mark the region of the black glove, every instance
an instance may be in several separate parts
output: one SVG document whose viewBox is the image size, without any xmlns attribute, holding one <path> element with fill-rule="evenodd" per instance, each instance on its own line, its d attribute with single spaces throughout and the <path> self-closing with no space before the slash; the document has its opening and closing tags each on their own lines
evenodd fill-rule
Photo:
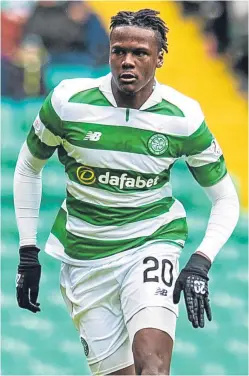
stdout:
<svg viewBox="0 0 249 376">
<path fill-rule="evenodd" d="M 31 312 L 35 313 L 40 311 L 40 305 L 37 301 L 38 294 L 39 290 L 39 284 L 41 273 L 41 266 L 38 259 L 38 253 L 41 250 L 34 246 L 24 246 L 19 249 L 20 258 L 20 262 L 18 266 L 18 272 L 16 276 L 16 294 L 17 300 L 19 307 L 30 310 Z"/>
<path fill-rule="evenodd" d="M 180 273 L 176 281 L 173 294 L 173 301 L 176 305 L 180 300 L 181 291 L 183 290 L 188 316 L 189 321 L 192 322 L 193 328 L 204 327 L 204 311 L 205 309 L 208 320 L 211 321 L 212 319 L 211 309 L 209 303 L 208 281 L 209 279 L 207 275 L 209 270 L 211 266 L 211 262 L 206 258 L 196 253 L 191 256 L 191 257 L 184 269 Z"/>
</svg>

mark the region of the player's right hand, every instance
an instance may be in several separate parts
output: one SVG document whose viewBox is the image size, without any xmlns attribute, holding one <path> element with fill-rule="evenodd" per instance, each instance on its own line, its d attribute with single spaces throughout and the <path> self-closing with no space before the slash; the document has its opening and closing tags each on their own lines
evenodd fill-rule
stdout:
<svg viewBox="0 0 249 376">
<path fill-rule="evenodd" d="M 189 320 L 192 324 L 194 328 L 204 328 L 204 312 L 206 312 L 207 317 L 210 322 L 212 319 L 211 309 L 209 300 L 208 281 L 208 272 L 211 266 L 211 262 L 206 258 L 196 253 L 191 256 L 191 257 L 186 266 L 182 270 L 179 275 L 176 281 L 173 293 L 173 300 L 174 304 L 178 304 L 180 300 L 180 297 L 182 290 L 184 294 L 185 303 Z"/>
<path fill-rule="evenodd" d="M 19 248 L 20 260 L 18 267 L 18 271 L 16 277 L 16 294 L 17 300 L 19 307 L 30 310 L 31 312 L 35 313 L 40 311 L 40 305 L 37 301 L 39 290 L 39 285 L 41 273 L 41 266 L 38 259 L 38 254 L 40 250 L 35 246 L 24 246 Z"/>
</svg>

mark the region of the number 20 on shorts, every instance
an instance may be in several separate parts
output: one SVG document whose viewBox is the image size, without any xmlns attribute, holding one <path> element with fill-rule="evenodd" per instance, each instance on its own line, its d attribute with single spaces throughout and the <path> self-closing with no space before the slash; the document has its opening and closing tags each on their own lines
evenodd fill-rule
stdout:
<svg viewBox="0 0 249 376">
<path fill-rule="evenodd" d="M 143 265 L 152 264 L 144 270 L 143 275 L 143 281 L 144 283 L 149 282 L 159 282 L 160 277 L 162 281 L 167 287 L 171 287 L 173 282 L 173 265 L 171 261 L 167 259 L 163 259 L 159 262 L 160 261 L 156 258 L 152 256 L 147 256 L 143 261 Z"/>
</svg>

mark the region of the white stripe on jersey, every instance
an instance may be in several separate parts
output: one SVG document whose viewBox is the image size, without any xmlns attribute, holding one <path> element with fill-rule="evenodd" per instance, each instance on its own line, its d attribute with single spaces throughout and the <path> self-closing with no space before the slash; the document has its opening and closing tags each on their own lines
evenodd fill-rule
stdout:
<svg viewBox="0 0 249 376">
<path fill-rule="evenodd" d="M 208 164 L 217 162 L 221 156 L 222 152 L 217 141 L 218 140 L 213 140 L 210 146 L 201 153 L 186 157 L 185 159 L 190 166 L 193 167 L 200 167 Z"/>
<path fill-rule="evenodd" d="M 40 141 L 44 143 L 49 146 L 57 146 L 61 144 L 61 137 L 55 135 L 45 127 L 38 114 L 33 124 L 33 127 L 35 131 L 35 134 L 39 137 Z"/>
<path fill-rule="evenodd" d="M 125 152 L 110 150 L 98 150 L 85 148 L 73 145 L 65 140 L 63 143 L 63 147 L 67 152 L 69 156 L 74 158 L 77 162 L 83 165 L 94 167 L 114 169 L 125 170 L 125 171 L 129 170 L 142 173 L 158 174 L 169 168 L 174 162 L 177 158 L 158 158 L 148 155 L 138 154 L 129 152 Z"/>
<path fill-rule="evenodd" d="M 156 132 L 159 133 L 165 133 L 171 135 L 184 136 L 188 136 L 188 125 L 186 117 L 161 115 L 148 112 L 131 109 L 129 111 L 129 118 L 126 122 L 126 108 L 117 108 L 106 106 L 98 106 L 86 104 L 68 102 L 64 104 L 62 114 L 60 114 L 63 121 L 82 122 L 105 125 L 119 126 L 124 126 Z"/>
</svg>

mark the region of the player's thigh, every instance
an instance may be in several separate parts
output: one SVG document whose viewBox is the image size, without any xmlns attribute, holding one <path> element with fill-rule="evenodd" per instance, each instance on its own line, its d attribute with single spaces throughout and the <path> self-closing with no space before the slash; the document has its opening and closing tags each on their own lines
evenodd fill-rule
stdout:
<svg viewBox="0 0 249 376">
<path fill-rule="evenodd" d="M 115 372 L 108 374 L 108 376 L 111 375 L 136 375 L 135 370 L 135 368 L 133 364 L 132 365 L 125 368 L 119 370 Z"/>
<path fill-rule="evenodd" d="M 127 327 L 132 344 L 132 348 L 135 366 L 137 374 L 141 374 L 142 371 L 148 374 L 169 374 L 173 345 L 175 336 L 176 322 L 177 319 L 175 313 L 163 307 L 145 307 L 138 312 L 127 322 Z"/>
<path fill-rule="evenodd" d="M 173 303 L 173 290 L 179 271 L 178 261 L 181 249 L 177 246 L 160 243 L 146 247 L 143 252 L 133 255 L 127 265 L 127 272 L 122 282 L 121 293 L 121 302 L 123 311 L 131 342 L 133 343 L 133 351 L 135 367 L 147 367 L 148 372 L 157 372 L 157 367 L 167 374 L 169 370 L 173 343 L 175 337 L 176 323 L 178 312 L 178 306 Z M 166 346 L 166 350 L 161 354 L 162 349 Z M 150 363 L 147 362 L 151 356 Z"/>
<path fill-rule="evenodd" d="M 121 309 L 119 293 L 119 286 L 113 277 L 112 271 L 89 268 L 80 268 L 64 265 L 61 272 L 61 291 L 75 325 L 79 332 L 80 339 L 89 365 L 94 375 L 104 375 L 124 368 L 133 364 L 132 352 L 127 330 Z"/>
</svg>

